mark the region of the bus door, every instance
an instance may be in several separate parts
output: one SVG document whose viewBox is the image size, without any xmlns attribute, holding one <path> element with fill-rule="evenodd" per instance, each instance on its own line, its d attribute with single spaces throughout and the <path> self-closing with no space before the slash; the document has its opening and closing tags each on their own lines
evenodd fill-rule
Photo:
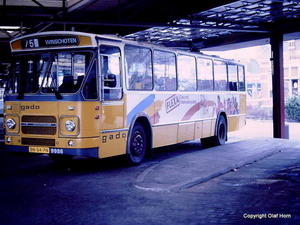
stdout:
<svg viewBox="0 0 300 225">
<path fill-rule="evenodd" d="M 121 85 L 121 57 L 120 50 L 117 46 L 104 45 L 100 45 L 100 74 L 102 82 L 101 88 L 101 92 L 102 112 L 102 142 L 104 150 L 100 153 L 100 157 L 105 157 L 122 154 L 121 149 L 125 154 L 125 149 L 127 132 L 124 131 L 124 108 L 123 93 Z"/>
</svg>

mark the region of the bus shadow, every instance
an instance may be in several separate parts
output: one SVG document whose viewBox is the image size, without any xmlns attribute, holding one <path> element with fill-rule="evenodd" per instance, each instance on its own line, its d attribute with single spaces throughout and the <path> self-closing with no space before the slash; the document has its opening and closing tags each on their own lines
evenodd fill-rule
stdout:
<svg viewBox="0 0 300 225">
<path fill-rule="evenodd" d="M 84 157 L 74 157 L 70 162 L 66 163 L 57 163 L 53 161 L 49 158 L 51 168 L 56 171 L 63 171 L 84 172 L 101 172 L 113 170 L 131 168 L 138 169 L 146 167 L 155 163 L 158 163 L 164 160 L 191 153 L 197 151 L 199 151 L 203 149 L 200 141 L 190 141 L 182 143 L 168 146 L 166 146 L 152 149 L 150 154 L 147 155 L 141 165 L 134 167 L 128 167 L 125 162 L 124 156 L 118 156 L 101 159 L 90 158 Z"/>
</svg>

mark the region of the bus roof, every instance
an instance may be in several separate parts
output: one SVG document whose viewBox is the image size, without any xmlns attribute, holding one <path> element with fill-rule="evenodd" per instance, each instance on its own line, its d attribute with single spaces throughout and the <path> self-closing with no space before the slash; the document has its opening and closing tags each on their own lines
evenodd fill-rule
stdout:
<svg viewBox="0 0 300 225">
<path fill-rule="evenodd" d="M 114 35 L 104 35 L 72 31 L 50 31 L 46 32 L 43 32 L 26 35 L 12 40 L 10 43 L 12 52 L 18 52 L 42 50 L 54 49 L 71 48 L 88 48 L 86 47 L 95 48 L 98 46 L 97 41 L 98 39 L 121 42 L 134 45 L 138 44 L 138 45 L 146 47 L 155 48 L 167 51 L 172 51 L 177 53 L 186 54 L 191 54 L 209 58 L 212 59 L 225 61 L 229 63 L 238 64 L 238 62 L 231 60 L 222 58 L 215 56 L 204 54 L 200 52 L 195 52 L 182 50 L 174 48 L 169 48 L 162 45 L 159 45 L 148 42 L 142 42 L 125 39 Z"/>
</svg>

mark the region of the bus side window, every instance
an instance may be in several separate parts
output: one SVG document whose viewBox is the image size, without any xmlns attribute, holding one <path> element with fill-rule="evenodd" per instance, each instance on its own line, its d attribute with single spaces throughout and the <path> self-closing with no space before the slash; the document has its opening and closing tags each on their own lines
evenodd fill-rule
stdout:
<svg viewBox="0 0 300 225">
<path fill-rule="evenodd" d="M 153 88 L 152 69 L 152 59 L 151 50 L 147 48 L 126 45 L 125 48 L 126 73 L 127 88 L 130 90 L 152 90 Z"/>
<path fill-rule="evenodd" d="M 120 73 L 121 68 L 120 55 L 121 57 L 120 50 L 118 47 L 105 45 L 101 45 L 100 47 L 101 61 L 101 75 L 103 80 L 102 85 L 103 83 L 103 92 L 104 94 L 103 99 L 106 100 L 118 100 L 122 98 L 122 92 L 120 76 L 121 72 Z"/>
<path fill-rule="evenodd" d="M 228 72 L 229 86 L 229 90 L 232 91 L 237 91 L 238 77 L 237 65 L 232 64 L 228 64 Z"/>
<path fill-rule="evenodd" d="M 177 86 L 176 83 L 176 69 L 175 54 L 167 52 L 155 50 L 154 53 L 153 59 L 154 75 L 154 80 L 155 90 L 160 91 L 175 91 Z"/>
<path fill-rule="evenodd" d="M 214 84 L 216 92 L 217 91 L 227 91 L 228 89 L 227 76 L 227 72 L 226 63 L 221 61 L 216 61 L 218 60 L 214 61 L 214 76 L 215 80 Z"/>
<path fill-rule="evenodd" d="M 191 56 L 183 55 L 178 55 L 177 60 L 178 58 L 178 82 L 179 90 L 182 91 L 196 91 L 196 69 L 195 58 Z"/>
<path fill-rule="evenodd" d="M 198 90 L 201 91 L 213 91 L 213 67 L 212 60 L 200 58 L 198 58 L 197 61 L 197 65 L 198 81 L 197 79 L 198 86 Z"/>
<path fill-rule="evenodd" d="M 239 65 L 238 68 L 238 90 L 241 91 L 245 91 L 245 74 L 244 67 Z"/>
</svg>

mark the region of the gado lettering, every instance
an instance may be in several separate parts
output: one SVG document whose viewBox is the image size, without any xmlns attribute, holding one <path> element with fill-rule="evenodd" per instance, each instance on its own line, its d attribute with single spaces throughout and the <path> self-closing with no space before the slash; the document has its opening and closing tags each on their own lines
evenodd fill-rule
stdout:
<svg viewBox="0 0 300 225">
<path fill-rule="evenodd" d="M 40 108 L 40 106 L 36 105 L 32 104 L 34 105 L 21 105 L 20 107 L 21 111 L 28 110 L 28 109 L 35 110 L 33 109 L 39 110 Z"/>
<path fill-rule="evenodd" d="M 120 138 L 125 139 L 127 135 L 125 134 L 127 133 L 121 133 L 119 132 L 115 134 L 103 135 L 102 138 L 102 143 L 106 143 L 107 141 L 120 139 Z"/>
</svg>

